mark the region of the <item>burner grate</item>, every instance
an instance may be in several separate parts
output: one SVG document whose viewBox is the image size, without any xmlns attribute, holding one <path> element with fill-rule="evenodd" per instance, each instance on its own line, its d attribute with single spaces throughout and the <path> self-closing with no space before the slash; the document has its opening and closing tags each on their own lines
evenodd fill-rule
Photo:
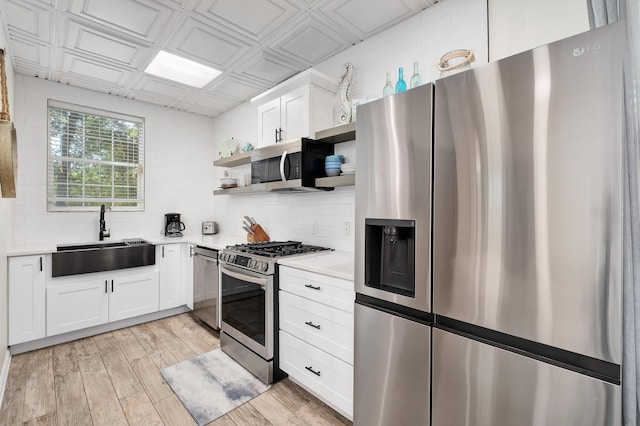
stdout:
<svg viewBox="0 0 640 426">
<path fill-rule="evenodd" d="M 301 254 L 330 250 L 329 248 L 303 244 L 298 241 L 286 241 L 284 242 L 271 241 L 267 242 L 261 242 L 241 244 L 227 247 L 228 249 L 239 252 L 273 258 Z"/>
</svg>

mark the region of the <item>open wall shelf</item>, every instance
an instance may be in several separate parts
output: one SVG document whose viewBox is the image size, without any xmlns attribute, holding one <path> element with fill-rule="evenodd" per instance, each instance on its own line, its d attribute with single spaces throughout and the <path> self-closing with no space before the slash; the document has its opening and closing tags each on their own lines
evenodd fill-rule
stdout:
<svg viewBox="0 0 640 426">
<path fill-rule="evenodd" d="M 347 124 L 316 132 L 315 139 L 322 142 L 333 144 L 355 140 L 355 122 Z M 355 185 L 355 175 L 344 175 L 340 176 L 319 178 L 315 181 L 316 187 L 325 188 L 330 188 Z M 234 167 L 251 163 L 251 151 L 235 154 L 229 157 L 219 159 L 214 161 L 213 165 L 217 167 Z M 217 189 L 213 191 L 213 195 L 238 195 L 243 194 L 260 193 L 257 191 L 253 191 L 251 186 L 223 189 Z"/>
</svg>

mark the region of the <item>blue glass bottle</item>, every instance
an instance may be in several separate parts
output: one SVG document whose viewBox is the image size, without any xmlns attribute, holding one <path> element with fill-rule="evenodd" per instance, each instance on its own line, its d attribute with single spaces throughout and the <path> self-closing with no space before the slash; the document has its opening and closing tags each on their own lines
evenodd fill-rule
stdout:
<svg viewBox="0 0 640 426">
<path fill-rule="evenodd" d="M 399 73 L 399 77 L 395 87 L 395 91 L 396 93 L 400 93 L 404 91 L 406 91 L 407 87 L 406 83 L 403 78 L 403 67 L 400 67 L 398 71 Z"/>
</svg>

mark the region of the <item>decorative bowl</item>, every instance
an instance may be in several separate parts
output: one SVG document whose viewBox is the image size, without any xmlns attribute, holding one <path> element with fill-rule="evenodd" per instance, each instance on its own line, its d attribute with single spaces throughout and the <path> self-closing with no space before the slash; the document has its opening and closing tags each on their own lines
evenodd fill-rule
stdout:
<svg viewBox="0 0 640 426">
<path fill-rule="evenodd" d="M 221 186 L 225 187 L 236 186 L 237 186 L 237 178 L 232 178 L 226 177 L 220 179 Z"/>
</svg>

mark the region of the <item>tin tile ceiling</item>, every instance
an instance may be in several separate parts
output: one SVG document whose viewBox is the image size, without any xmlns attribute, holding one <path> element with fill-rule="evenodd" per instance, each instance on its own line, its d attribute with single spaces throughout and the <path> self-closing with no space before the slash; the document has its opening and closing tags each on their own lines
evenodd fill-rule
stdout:
<svg viewBox="0 0 640 426">
<path fill-rule="evenodd" d="M 215 117 L 286 79 L 371 36 L 419 12 L 438 0 L 0 0 L 0 9 L 9 43 L 15 72 L 208 116 Z M 151 76 L 142 72 L 161 49 L 222 70 L 223 74 L 204 87 L 199 89 Z"/>
</svg>

